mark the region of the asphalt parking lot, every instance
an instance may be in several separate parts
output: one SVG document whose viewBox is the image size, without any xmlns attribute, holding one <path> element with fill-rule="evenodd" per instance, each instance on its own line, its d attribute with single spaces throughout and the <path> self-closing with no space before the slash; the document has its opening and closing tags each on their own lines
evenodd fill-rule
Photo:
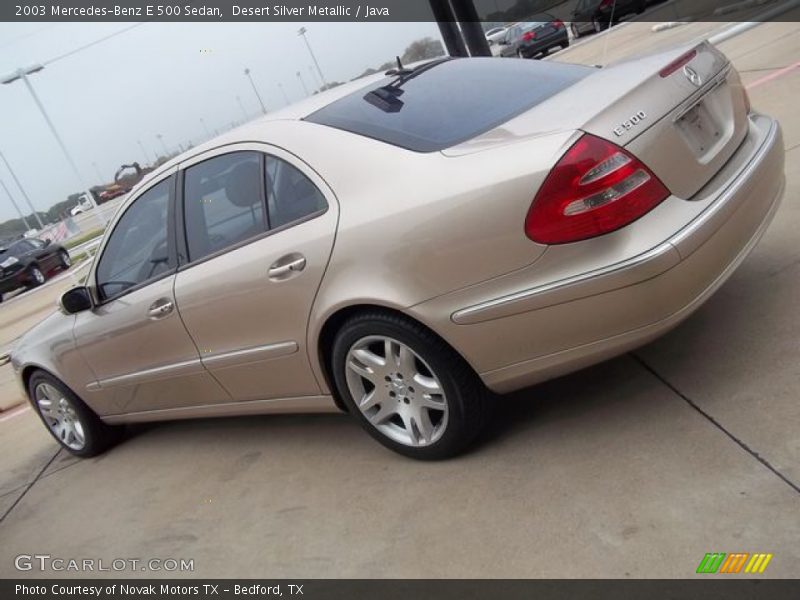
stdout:
<svg viewBox="0 0 800 600">
<path fill-rule="evenodd" d="M 123 444 L 99 458 L 80 461 L 60 452 L 31 410 L 0 416 L 0 577 L 42 576 L 14 570 L 14 556 L 24 553 L 69 558 L 193 558 L 195 576 L 212 577 L 673 577 L 691 577 L 706 552 L 766 552 L 774 555 L 764 577 L 800 577 L 800 320 L 796 317 L 800 296 L 800 153 L 800 24 L 771 22 L 721 44 L 748 83 L 754 107 L 781 119 L 787 152 L 787 188 L 784 203 L 762 242 L 726 285 L 690 319 L 668 335 L 636 353 L 501 399 L 496 421 L 484 444 L 460 459 L 430 464 L 412 462 L 381 448 L 344 415 L 265 416 L 178 422 L 131 427 Z M 632 24 L 559 54 L 554 60 L 595 61 L 707 35 L 724 25 L 695 23 L 657 34 L 647 24 Z M 190 574 L 133 571 L 106 575 L 149 576 Z"/>
</svg>

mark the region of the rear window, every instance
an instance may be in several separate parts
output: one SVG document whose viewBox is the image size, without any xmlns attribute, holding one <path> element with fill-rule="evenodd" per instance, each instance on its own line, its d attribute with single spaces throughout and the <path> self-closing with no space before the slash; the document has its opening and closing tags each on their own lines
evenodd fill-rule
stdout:
<svg viewBox="0 0 800 600">
<path fill-rule="evenodd" d="M 378 83 L 348 95 L 307 116 L 305 120 L 358 134 L 418 152 L 439 151 L 477 136 L 496 127 L 533 107 L 588 75 L 593 70 L 586 67 L 529 60 L 487 58 L 448 59 L 421 67 L 412 76 L 390 76 Z"/>
</svg>

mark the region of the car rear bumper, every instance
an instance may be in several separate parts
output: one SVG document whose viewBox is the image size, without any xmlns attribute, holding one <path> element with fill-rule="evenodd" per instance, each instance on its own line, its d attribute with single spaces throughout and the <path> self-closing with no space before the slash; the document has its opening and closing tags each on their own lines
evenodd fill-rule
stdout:
<svg viewBox="0 0 800 600">
<path fill-rule="evenodd" d="M 633 257 L 563 279 L 492 297 L 489 292 L 509 289 L 499 281 L 481 286 L 484 301 L 452 310 L 450 321 L 439 331 L 473 365 L 489 388 L 498 392 L 508 392 L 588 366 L 632 349 L 657 338 L 689 316 L 727 280 L 758 242 L 777 211 L 784 188 L 784 152 L 780 126 L 767 117 L 754 117 L 751 127 L 760 137 L 757 146 L 745 142 L 731 161 L 737 166 L 733 173 L 723 170 L 697 195 L 709 200 L 706 208 L 694 219 L 657 246 Z M 425 306 L 414 307 L 420 319 L 430 315 Z M 672 201 L 693 203 L 694 199 Z M 530 269 L 532 276 L 536 271 L 536 265 Z"/>
<path fill-rule="evenodd" d="M 539 40 L 539 39 L 526 43 L 520 44 L 520 49 L 526 57 L 531 57 L 555 47 L 569 45 L 569 36 L 565 27 L 547 37 Z"/>
</svg>

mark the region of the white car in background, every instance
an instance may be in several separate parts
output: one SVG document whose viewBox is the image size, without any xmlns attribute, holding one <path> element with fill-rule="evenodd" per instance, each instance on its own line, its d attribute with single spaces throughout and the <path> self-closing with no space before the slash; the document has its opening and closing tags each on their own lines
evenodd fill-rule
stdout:
<svg viewBox="0 0 800 600">
<path fill-rule="evenodd" d="M 496 27 L 491 29 L 486 32 L 486 38 L 494 56 L 496 50 L 499 46 L 499 40 L 503 39 L 508 28 L 504 26 L 502 27 Z"/>
</svg>

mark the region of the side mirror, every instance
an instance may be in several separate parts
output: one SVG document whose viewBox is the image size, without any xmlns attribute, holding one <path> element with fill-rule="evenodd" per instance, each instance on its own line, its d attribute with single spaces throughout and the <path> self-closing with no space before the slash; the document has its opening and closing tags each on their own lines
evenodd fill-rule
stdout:
<svg viewBox="0 0 800 600">
<path fill-rule="evenodd" d="M 49 238 L 46 238 L 44 241 L 44 245 L 47 246 L 49 246 L 52 242 L 53 241 Z"/>
<path fill-rule="evenodd" d="M 87 287 L 81 286 L 70 289 L 61 296 L 59 303 L 62 312 L 68 315 L 77 313 L 91 309 L 93 305 L 91 295 Z"/>
</svg>

